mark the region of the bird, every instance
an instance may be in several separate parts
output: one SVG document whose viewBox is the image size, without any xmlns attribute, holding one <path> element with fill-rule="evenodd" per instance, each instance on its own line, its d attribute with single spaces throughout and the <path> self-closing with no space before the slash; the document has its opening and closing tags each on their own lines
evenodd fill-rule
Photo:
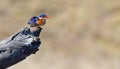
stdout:
<svg viewBox="0 0 120 69">
<path fill-rule="evenodd" d="M 28 22 L 28 23 L 30 26 L 29 25 L 30 30 L 34 36 L 40 37 L 39 36 L 39 34 L 42 29 L 41 26 L 45 25 L 46 23 L 46 19 L 51 17 L 49 16 L 48 16 L 44 13 L 43 13 L 38 16 L 33 16 Z"/>
<path fill-rule="evenodd" d="M 44 13 L 43 13 L 38 16 L 39 17 L 33 16 L 28 22 L 28 24 L 32 27 L 39 26 L 41 26 L 45 25 L 46 21 L 46 18 L 50 18 L 50 16 L 48 16 Z"/>
</svg>

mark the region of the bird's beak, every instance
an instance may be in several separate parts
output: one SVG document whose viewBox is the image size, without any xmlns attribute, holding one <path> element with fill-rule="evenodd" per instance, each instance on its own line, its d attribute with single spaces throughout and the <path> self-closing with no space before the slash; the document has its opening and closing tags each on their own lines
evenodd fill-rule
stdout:
<svg viewBox="0 0 120 69">
<path fill-rule="evenodd" d="M 52 18 L 50 16 L 46 16 L 46 18 Z"/>
</svg>

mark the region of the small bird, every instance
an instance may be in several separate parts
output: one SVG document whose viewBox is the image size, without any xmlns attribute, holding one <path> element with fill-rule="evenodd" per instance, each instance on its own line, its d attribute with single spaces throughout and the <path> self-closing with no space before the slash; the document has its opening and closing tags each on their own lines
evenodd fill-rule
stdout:
<svg viewBox="0 0 120 69">
<path fill-rule="evenodd" d="M 50 18 L 50 16 L 48 16 L 44 13 L 41 13 L 43 14 L 39 14 L 41 15 L 37 17 L 35 16 L 33 16 L 28 22 L 29 26 L 30 24 L 30 29 L 33 35 L 35 36 L 39 36 L 39 34 L 42 28 L 40 27 L 44 25 L 45 25 L 46 21 L 46 18 Z"/>
<path fill-rule="evenodd" d="M 28 24 L 32 27 L 37 26 L 41 26 L 45 25 L 46 21 L 46 18 L 51 18 L 44 13 L 41 14 L 41 15 L 37 17 L 35 16 L 31 18 L 28 22 Z"/>
</svg>

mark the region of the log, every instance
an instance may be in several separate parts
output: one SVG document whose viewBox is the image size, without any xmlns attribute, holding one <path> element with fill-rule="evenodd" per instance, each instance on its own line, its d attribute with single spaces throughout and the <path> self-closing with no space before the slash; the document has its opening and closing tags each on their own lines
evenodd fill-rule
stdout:
<svg viewBox="0 0 120 69">
<path fill-rule="evenodd" d="M 21 30 L 15 34 L 1 41 L 0 42 L 0 69 L 5 69 L 23 60 L 27 57 L 32 54 L 34 54 L 40 49 L 38 49 L 41 43 L 40 38 L 37 36 L 33 35 L 33 34 L 30 30 L 30 29 L 26 27 L 27 28 L 25 28 Z M 42 29 L 43 28 L 41 28 L 37 34 L 41 34 L 40 33 Z"/>
</svg>

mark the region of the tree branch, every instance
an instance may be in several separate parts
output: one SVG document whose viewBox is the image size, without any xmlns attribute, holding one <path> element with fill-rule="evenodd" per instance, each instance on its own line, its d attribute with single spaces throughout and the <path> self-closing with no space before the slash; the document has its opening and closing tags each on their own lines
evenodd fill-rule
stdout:
<svg viewBox="0 0 120 69">
<path fill-rule="evenodd" d="M 10 66 L 15 64 L 23 60 L 28 56 L 32 54 L 33 54 L 39 50 L 38 47 L 39 47 L 41 43 L 39 37 L 32 35 L 32 33 L 29 28 L 25 28 L 23 29 L 17 33 L 10 37 L 1 41 L 0 42 L 0 69 L 4 69 L 9 67 Z M 40 34 L 42 28 L 41 28 L 37 34 Z"/>
</svg>

